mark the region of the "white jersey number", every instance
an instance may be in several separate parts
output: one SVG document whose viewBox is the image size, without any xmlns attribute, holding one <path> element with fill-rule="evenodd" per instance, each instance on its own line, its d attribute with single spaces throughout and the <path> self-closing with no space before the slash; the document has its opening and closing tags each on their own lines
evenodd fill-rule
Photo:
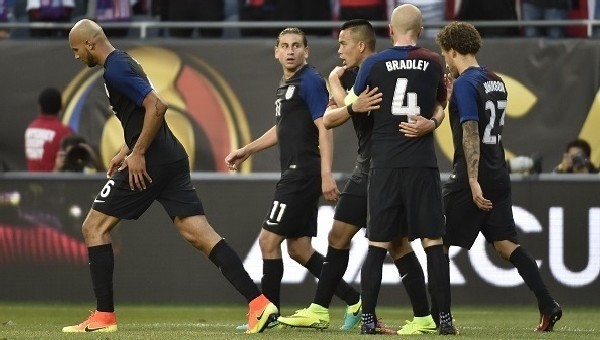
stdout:
<svg viewBox="0 0 600 340">
<path fill-rule="evenodd" d="M 485 144 L 498 144 L 501 140 L 501 129 L 493 135 L 492 132 L 493 131 L 497 113 L 501 114 L 500 115 L 499 124 L 500 128 L 504 125 L 505 111 L 507 104 L 507 100 L 499 100 L 495 103 L 489 99 L 485 104 L 486 110 L 490 111 L 489 121 L 484 131 L 482 142 Z"/>
<path fill-rule="evenodd" d="M 420 108 L 417 104 L 417 93 L 413 92 L 406 93 L 408 78 L 397 78 L 396 84 L 392 101 L 391 110 L 392 115 L 420 115 Z M 405 96 L 406 98 L 406 104 L 405 101 Z"/>
</svg>

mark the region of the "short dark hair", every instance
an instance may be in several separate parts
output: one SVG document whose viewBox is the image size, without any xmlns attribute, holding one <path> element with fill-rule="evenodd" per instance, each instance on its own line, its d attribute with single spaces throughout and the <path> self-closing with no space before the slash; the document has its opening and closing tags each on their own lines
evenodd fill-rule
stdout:
<svg viewBox="0 0 600 340">
<path fill-rule="evenodd" d="M 580 148 L 583 152 L 586 157 L 586 158 L 590 158 L 591 154 L 591 148 L 590 144 L 586 141 L 582 139 L 577 139 L 568 143 L 565 151 L 568 152 L 569 149 L 573 147 Z"/>
<path fill-rule="evenodd" d="M 482 46 L 482 40 L 480 35 L 476 28 L 471 23 L 459 22 L 455 21 L 443 27 L 437 35 L 435 39 L 437 44 L 445 51 L 452 49 L 463 55 L 471 54 L 475 55 Z"/>
<path fill-rule="evenodd" d="M 345 22 L 341 27 L 340 30 L 350 30 L 357 35 L 360 41 L 364 41 L 367 45 L 370 50 L 375 51 L 376 41 L 375 31 L 372 25 L 368 20 L 362 19 L 354 19 Z"/>
<path fill-rule="evenodd" d="M 296 34 L 301 36 L 305 47 L 308 47 L 308 43 L 305 32 L 300 29 L 301 28 L 293 27 L 289 27 L 284 29 L 279 33 L 279 34 L 276 41 L 276 46 L 278 46 L 280 41 L 280 39 L 283 35 L 290 34 Z"/>
<path fill-rule="evenodd" d="M 45 114 L 50 114 L 57 115 L 59 111 L 60 111 L 62 107 L 62 103 L 61 94 L 57 89 L 53 88 L 48 88 L 41 92 L 38 98 L 38 102 L 41 108 L 41 112 Z"/>
</svg>

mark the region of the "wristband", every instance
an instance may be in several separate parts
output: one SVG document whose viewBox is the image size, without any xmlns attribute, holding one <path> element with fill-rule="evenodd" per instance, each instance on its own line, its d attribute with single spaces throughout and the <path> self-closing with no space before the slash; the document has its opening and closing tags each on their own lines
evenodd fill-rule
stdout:
<svg viewBox="0 0 600 340">
<path fill-rule="evenodd" d="M 351 116 L 357 113 L 353 110 L 352 105 L 352 103 L 346 106 L 346 107 L 349 115 Z"/>
<path fill-rule="evenodd" d="M 429 119 L 432 120 L 434 122 L 435 128 L 436 129 L 438 128 L 439 124 L 439 123 L 435 117 L 433 117 Z"/>
</svg>

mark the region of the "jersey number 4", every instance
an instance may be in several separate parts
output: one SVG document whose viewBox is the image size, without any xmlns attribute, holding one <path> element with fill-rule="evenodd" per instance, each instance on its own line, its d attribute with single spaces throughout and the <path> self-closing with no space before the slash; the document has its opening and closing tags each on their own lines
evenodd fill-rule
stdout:
<svg viewBox="0 0 600 340">
<path fill-rule="evenodd" d="M 489 100 L 485 104 L 486 111 L 490 111 L 489 121 L 484 130 L 482 142 L 485 144 L 498 144 L 501 140 L 501 136 L 504 123 L 505 115 L 505 111 L 507 104 L 507 100 L 499 100 L 496 102 Z M 495 126 L 496 122 L 496 118 L 499 116 L 498 122 L 498 126 Z"/>
<path fill-rule="evenodd" d="M 420 108 L 417 104 L 417 93 L 413 92 L 406 93 L 408 82 L 408 78 L 397 78 L 396 84 L 392 101 L 391 110 L 392 115 L 420 115 Z"/>
</svg>

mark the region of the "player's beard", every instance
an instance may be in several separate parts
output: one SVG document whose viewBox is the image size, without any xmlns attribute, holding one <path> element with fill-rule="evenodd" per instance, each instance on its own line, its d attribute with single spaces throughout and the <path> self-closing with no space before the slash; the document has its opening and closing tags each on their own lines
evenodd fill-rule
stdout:
<svg viewBox="0 0 600 340">
<path fill-rule="evenodd" d="M 86 50 L 86 57 L 85 62 L 88 67 L 91 68 L 95 67 L 98 64 L 96 59 L 94 57 L 90 52 Z"/>
</svg>

